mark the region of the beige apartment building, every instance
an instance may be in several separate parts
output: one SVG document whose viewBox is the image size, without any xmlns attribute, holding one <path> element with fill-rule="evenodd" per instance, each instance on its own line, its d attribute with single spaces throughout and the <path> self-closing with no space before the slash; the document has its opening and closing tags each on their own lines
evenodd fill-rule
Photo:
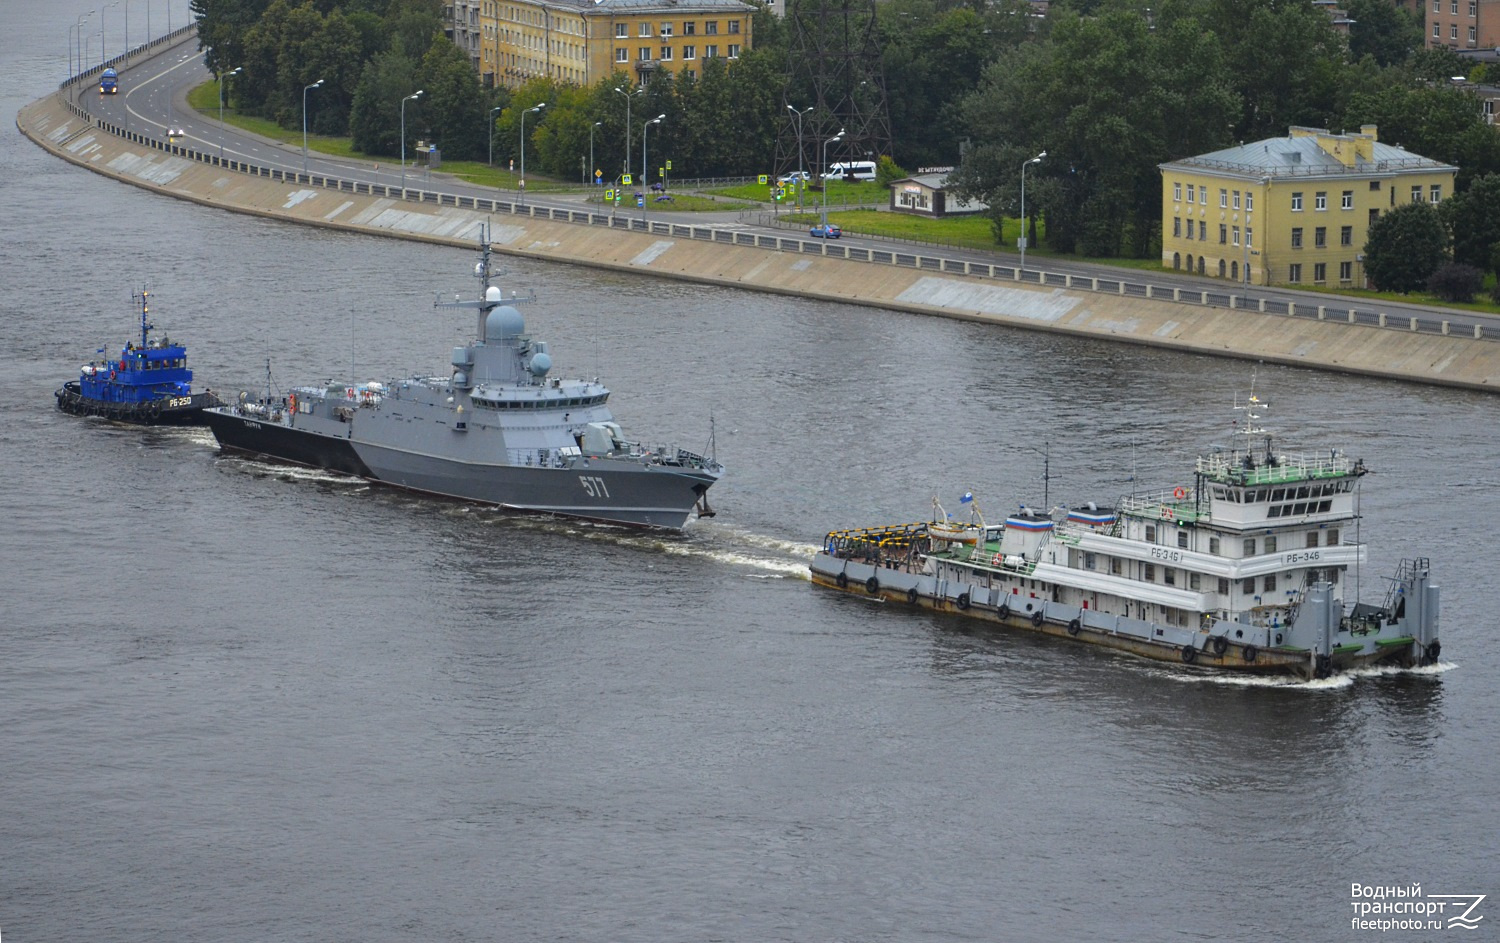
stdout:
<svg viewBox="0 0 1500 943">
<path fill-rule="evenodd" d="M 444 9 L 451 39 L 469 54 L 484 84 L 516 87 L 533 78 L 544 77 L 584 87 L 618 71 L 627 71 L 640 83 L 659 70 L 695 77 L 705 61 L 720 57 L 731 64 L 752 46 L 752 5 L 736 0 L 469 0 L 452 0 Z"/>
<path fill-rule="evenodd" d="M 1293 284 L 1364 286 L 1363 251 L 1371 224 L 1383 213 L 1402 203 L 1424 201 L 1436 204 L 1453 193 L 1456 168 L 1378 141 L 1376 125 L 1365 125 L 1358 134 L 1335 134 L 1323 129 L 1293 127 L 1286 138 L 1272 138 L 1160 165 L 1163 177 L 1162 266 L 1256 285 Z"/>
</svg>

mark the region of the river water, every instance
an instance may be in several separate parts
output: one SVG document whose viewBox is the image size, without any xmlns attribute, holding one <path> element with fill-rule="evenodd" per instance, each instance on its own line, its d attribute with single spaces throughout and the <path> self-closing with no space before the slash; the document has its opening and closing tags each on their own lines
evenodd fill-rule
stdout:
<svg viewBox="0 0 1500 943">
<path fill-rule="evenodd" d="M 1344 447 L 1374 466 L 1364 491 L 1365 595 L 1376 600 L 1401 556 L 1429 555 L 1444 591 L 1444 661 L 1438 669 L 1300 684 L 1235 682 L 815 589 L 805 579 L 806 558 L 829 528 L 915 519 L 971 490 L 993 520 L 1022 500 L 1041 503 L 1044 450 L 1052 501 L 1111 500 L 1133 488 L 1185 484 L 1196 451 L 1226 438 L 1252 364 L 512 260 L 509 281 L 540 296 L 525 314 L 564 375 L 602 376 L 629 434 L 701 449 L 713 424 L 727 476 L 710 494 L 720 513 L 676 538 L 499 514 L 219 455 L 204 431 L 144 431 L 61 415 L 50 393 L 84 361 L 132 334 L 131 290 L 151 285 L 156 325 L 187 342 L 199 380 L 224 390 L 261 384 L 268 359 L 281 382 L 439 372 L 471 326 L 468 315 L 431 309 L 435 291 L 472 290 L 469 252 L 297 227 L 173 202 L 53 159 L 13 131 L 2 141 L 4 206 L 0 459 L 10 519 L 0 538 L 6 577 L 0 608 L 0 930 L 7 940 L 325 940 L 794 941 L 1427 939 L 1440 930 L 1383 933 L 1351 927 L 1351 884 L 1421 886 L 1426 894 L 1500 894 L 1495 832 L 1500 741 L 1488 523 L 1498 519 L 1494 397 L 1262 365 L 1255 380 L 1288 447 Z M 0 1 L 6 113 L 45 93 L 65 72 L 64 37 L 86 4 Z"/>
</svg>

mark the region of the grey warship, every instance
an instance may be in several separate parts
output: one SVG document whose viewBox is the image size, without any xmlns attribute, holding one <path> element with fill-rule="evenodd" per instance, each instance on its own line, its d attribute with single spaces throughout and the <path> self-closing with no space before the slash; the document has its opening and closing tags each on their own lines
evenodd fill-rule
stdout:
<svg viewBox="0 0 1500 943">
<path fill-rule="evenodd" d="M 242 392 L 234 403 L 203 412 L 222 450 L 335 471 L 412 491 L 532 512 L 647 528 L 682 529 L 693 514 L 711 515 L 705 494 L 724 472 L 714 457 L 673 447 L 652 447 L 628 440 L 606 404 L 611 392 L 598 381 L 552 377 L 547 343 L 528 336 L 516 298 L 507 299 L 494 281 L 487 232 L 481 230 L 479 262 L 474 269 L 482 287 L 476 300 L 435 303 L 438 308 L 471 308 L 477 311 L 476 340 L 453 349 L 449 375 L 352 384 L 334 382 L 294 388 L 285 396 Z"/>
</svg>

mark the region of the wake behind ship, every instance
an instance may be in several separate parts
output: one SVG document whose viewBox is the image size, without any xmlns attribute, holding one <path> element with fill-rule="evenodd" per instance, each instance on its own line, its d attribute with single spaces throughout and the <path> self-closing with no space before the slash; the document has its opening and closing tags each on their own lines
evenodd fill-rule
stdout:
<svg viewBox="0 0 1500 943">
<path fill-rule="evenodd" d="M 478 300 L 440 303 L 436 307 L 477 309 L 477 339 L 452 351 L 450 375 L 353 384 L 334 383 L 294 388 L 285 396 L 241 393 L 237 403 L 204 412 L 209 425 L 223 449 L 339 472 L 414 491 L 528 511 L 651 528 L 681 529 L 695 510 L 709 516 L 706 493 L 724 472 L 715 458 L 674 447 L 650 447 L 627 440 L 607 405 L 610 392 L 596 380 L 553 378 L 547 344 L 527 336 L 523 317 L 493 284 L 488 236 L 482 233 L 477 275 L 482 285 Z"/>
</svg>

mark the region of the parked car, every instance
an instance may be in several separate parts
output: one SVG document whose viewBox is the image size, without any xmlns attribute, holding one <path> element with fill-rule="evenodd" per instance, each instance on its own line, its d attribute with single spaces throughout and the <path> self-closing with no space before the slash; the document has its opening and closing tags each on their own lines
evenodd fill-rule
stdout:
<svg viewBox="0 0 1500 943">
<path fill-rule="evenodd" d="M 818 238 L 835 239 L 841 238 L 842 233 L 841 229 L 837 224 L 815 224 L 810 230 L 810 236 Z"/>
</svg>

